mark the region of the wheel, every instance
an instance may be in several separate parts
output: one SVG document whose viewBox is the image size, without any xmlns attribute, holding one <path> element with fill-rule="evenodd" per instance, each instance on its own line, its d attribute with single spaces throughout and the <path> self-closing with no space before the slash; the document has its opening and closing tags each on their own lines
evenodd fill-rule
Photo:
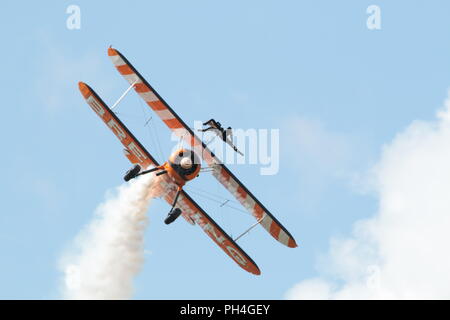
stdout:
<svg viewBox="0 0 450 320">
<path fill-rule="evenodd" d="M 177 208 L 174 209 L 170 211 L 168 215 L 164 221 L 167 225 L 173 222 L 180 216 L 182 212 L 181 209 Z"/>
<path fill-rule="evenodd" d="M 124 177 L 124 180 L 127 181 L 128 181 L 134 178 L 138 175 L 141 170 L 141 169 L 140 165 L 136 164 L 133 168 L 127 171 Z"/>
</svg>

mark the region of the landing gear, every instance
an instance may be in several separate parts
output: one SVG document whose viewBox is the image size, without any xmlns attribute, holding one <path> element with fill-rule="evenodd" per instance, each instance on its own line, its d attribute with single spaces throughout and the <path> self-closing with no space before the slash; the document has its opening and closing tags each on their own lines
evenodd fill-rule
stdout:
<svg viewBox="0 0 450 320">
<path fill-rule="evenodd" d="M 136 164 L 133 168 L 127 171 L 124 177 L 124 181 L 128 181 L 138 176 L 142 175 L 162 169 L 160 167 L 156 167 L 145 171 L 140 172 L 141 168 L 139 164 Z M 156 174 L 158 176 L 164 174 L 168 173 L 167 172 L 166 170 L 162 170 Z"/>
<path fill-rule="evenodd" d="M 181 209 L 177 208 L 175 208 L 171 210 L 168 215 L 165 219 L 164 221 L 167 225 L 173 222 L 180 216 L 182 212 Z"/>
<path fill-rule="evenodd" d="M 140 172 L 141 168 L 139 164 L 136 164 L 133 168 L 127 171 L 124 177 L 124 180 L 127 181 L 128 181 L 138 176 L 139 172 Z"/>
<path fill-rule="evenodd" d="M 163 167 L 155 167 L 145 171 L 141 171 L 141 165 L 137 164 L 125 173 L 124 180 L 128 181 L 141 175 L 145 174 L 159 170 L 156 174 L 158 176 L 169 173 L 165 169 L 164 171 Z M 183 188 L 179 186 L 172 205 L 170 212 L 164 220 L 165 224 L 169 224 L 173 222 L 180 216 L 182 212 L 180 208 L 175 208 L 180 194 Z"/>
<path fill-rule="evenodd" d="M 179 187 L 176 194 L 173 202 L 172 207 L 168 215 L 165 219 L 164 221 L 167 225 L 173 222 L 180 216 L 182 212 L 181 209 L 177 208 L 175 208 L 177 201 L 182 189 L 183 188 Z"/>
</svg>

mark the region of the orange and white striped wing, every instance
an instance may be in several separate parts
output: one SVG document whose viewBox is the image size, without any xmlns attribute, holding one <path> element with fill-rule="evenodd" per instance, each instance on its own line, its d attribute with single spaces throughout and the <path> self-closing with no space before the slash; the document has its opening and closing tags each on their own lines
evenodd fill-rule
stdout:
<svg viewBox="0 0 450 320">
<path fill-rule="evenodd" d="M 297 247 L 296 241 L 286 229 L 261 203 L 230 171 L 195 134 L 150 85 L 121 53 L 117 49 L 109 48 L 108 54 L 119 73 L 131 84 L 135 83 L 135 90 L 143 99 L 147 104 L 177 136 L 181 138 L 194 149 L 196 153 L 201 155 L 204 160 L 210 167 L 214 168 L 213 172 L 213 176 L 245 207 L 276 240 L 289 247 Z"/>
<path fill-rule="evenodd" d="M 187 215 L 186 220 L 190 219 L 194 223 L 200 226 L 205 233 L 234 261 L 243 269 L 255 275 L 260 275 L 261 273 L 258 267 L 255 263 L 238 245 L 200 206 L 183 190 L 177 201 L 177 205 L 182 211 L 184 215 Z M 167 195 L 164 199 L 171 205 L 176 192 L 175 190 Z"/>
<path fill-rule="evenodd" d="M 144 169 L 150 166 L 158 166 L 158 163 L 140 143 L 120 120 L 110 109 L 96 93 L 93 89 L 83 82 L 79 82 L 79 89 L 88 104 L 93 110 L 105 123 L 117 137 L 125 148 L 124 152 L 128 159 L 134 164 L 138 164 Z"/>
</svg>

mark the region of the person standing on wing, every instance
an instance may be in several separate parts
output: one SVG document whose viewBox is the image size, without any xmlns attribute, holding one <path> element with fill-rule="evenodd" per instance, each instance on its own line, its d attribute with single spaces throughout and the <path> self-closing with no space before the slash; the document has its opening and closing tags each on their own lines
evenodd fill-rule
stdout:
<svg viewBox="0 0 450 320">
<path fill-rule="evenodd" d="M 198 131 L 204 132 L 212 130 L 216 131 L 217 134 L 221 137 L 224 142 L 227 142 L 227 137 L 230 137 L 231 140 L 232 132 L 232 128 L 228 127 L 226 130 L 222 128 L 221 124 L 213 119 L 211 119 L 202 124 L 204 125 L 203 126 L 209 125 L 209 127 L 205 128 Z"/>
<path fill-rule="evenodd" d="M 221 137 L 224 142 L 228 144 L 237 152 L 242 155 L 244 154 L 238 150 L 234 145 L 232 141 L 232 128 L 230 127 L 224 130 L 220 123 L 214 120 L 215 119 L 211 119 L 202 124 L 204 125 L 203 126 L 209 125 L 210 126 L 204 129 L 199 129 L 198 131 L 204 132 L 212 130 L 216 132 L 217 135 Z"/>
</svg>

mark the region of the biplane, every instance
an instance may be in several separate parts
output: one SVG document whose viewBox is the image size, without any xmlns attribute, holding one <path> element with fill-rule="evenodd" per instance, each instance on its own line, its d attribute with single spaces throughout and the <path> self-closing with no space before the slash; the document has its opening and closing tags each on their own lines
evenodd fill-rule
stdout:
<svg viewBox="0 0 450 320">
<path fill-rule="evenodd" d="M 170 224 L 181 215 L 190 225 L 198 225 L 223 251 L 243 269 L 257 276 L 261 273 L 257 265 L 240 247 L 216 222 L 189 196 L 183 188 L 185 184 L 199 176 L 202 159 L 209 167 L 212 174 L 255 218 L 256 222 L 251 228 L 257 225 L 261 225 L 273 237 L 282 244 L 292 248 L 297 247 L 296 241 L 286 229 L 227 167 L 214 154 L 207 146 L 164 100 L 119 51 L 111 47 L 108 50 L 108 55 L 115 67 L 130 85 L 127 89 L 110 109 L 93 89 L 83 82 L 79 82 L 79 90 L 88 104 L 113 132 L 124 146 L 124 153 L 133 166 L 125 175 L 124 180 L 129 180 L 141 175 L 154 172 L 156 178 L 151 188 L 156 188 L 156 196 L 165 199 L 171 207 L 169 214 L 165 219 L 165 224 Z M 181 148 L 173 153 L 165 163 L 159 164 L 155 159 L 133 135 L 112 110 L 132 88 L 171 130 L 192 149 Z"/>
</svg>

